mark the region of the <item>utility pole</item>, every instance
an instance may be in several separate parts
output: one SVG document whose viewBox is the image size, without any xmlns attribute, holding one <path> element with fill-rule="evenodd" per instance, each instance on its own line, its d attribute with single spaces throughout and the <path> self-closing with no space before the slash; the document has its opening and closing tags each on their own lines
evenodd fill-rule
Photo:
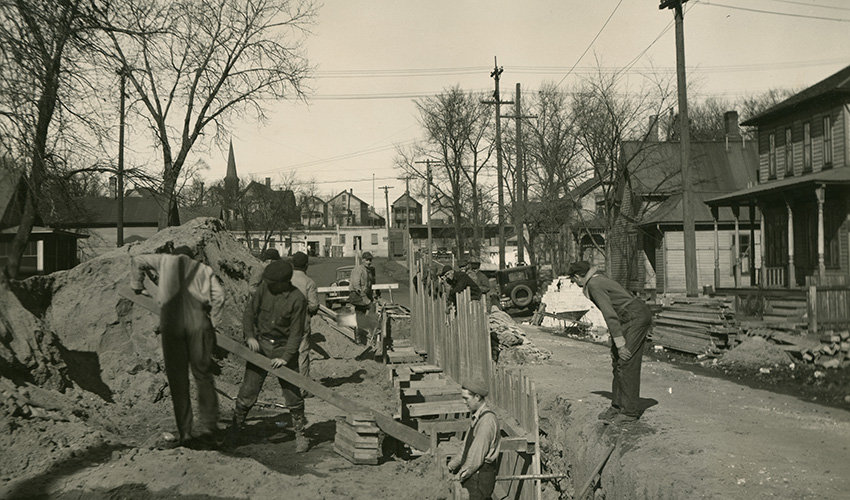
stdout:
<svg viewBox="0 0 850 500">
<path fill-rule="evenodd" d="M 683 4 L 688 0 L 661 0 L 659 9 L 674 9 L 677 63 L 677 77 L 679 116 L 680 148 L 680 156 L 682 177 L 683 230 L 686 290 L 687 296 L 695 298 L 698 294 L 698 276 L 696 256 L 696 242 L 694 214 L 692 208 L 692 192 L 689 159 L 689 152 L 690 146 L 685 64 L 683 13 Z"/>
<path fill-rule="evenodd" d="M 429 267 L 431 262 L 433 249 L 432 242 L 432 232 L 431 209 L 431 193 L 432 171 L 431 169 L 432 165 L 438 165 L 442 163 L 429 159 L 424 160 L 426 161 L 416 161 L 415 163 L 420 164 L 425 163 L 427 168 L 426 173 L 426 205 L 427 227 L 427 254 L 426 261 Z"/>
<path fill-rule="evenodd" d="M 500 99 L 499 82 L 503 69 L 498 66 L 496 57 L 494 57 L 494 69 L 489 75 L 495 79 L 494 101 L 481 101 L 485 104 L 495 104 L 495 118 L 496 136 L 497 162 L 498 194 L 499 258 L 499 268 L 503 270 L 506 266 L 505 257 L 505 238 L 504 227 L 505 223 L 504 202 L 504 191 L 503 184 L 504 180 L 502 160 L 501 129 L 500 122 L 501 116 L 501 112 L 500 108 L 501 104 L 513 104 L 513 101 L 503 101 Z"/>
<path fill-rule="evenodd" d="M 405 236 L 404 240 L 405 248 L 406 250 L 409 246 L 410 237 L 409 230 L 410 225 L 409 210 L 409 182 L 412 176 L 408 174 L 403 177 L 398 178 L 405 181 L 405 193 L 407 197 L 405 204 Z M 410 255 L 408 258 L 412 258 Z"/>
<path fill-rule="evenodd" d="M 117 179 L 117 230 L 116 241 L 117 247 L 122 247 L 124 243 L 124 223 L 124 189 L 123 185 L 124 169 L 124 140 L 125 118 L 125 105 L 126 97 L 125 90 L 127 69 L 125 67 L 119 70 L 120 80 L 120 105 L 119 128 L 118 174 Z"/>
<path fill-rule="evenodd" d="M 388 258 L 392 258 L 392 253 L 390 250 L 390 225 L 391 217 L 389 204 L 388 197 L 388 190 L 393 188 L 389 186 L 382 186 L 378 189 L 384 190 L 385 195 L 385 199 L 387 214 L 386 224 L 387 226 L 387 232 Z"/>
<path fill-rule="evenodd" d="M 505 116 L 516 119 L 516 155 L 514 224 L 517 237 L 518 262 L 525 262 L 524 247 L 524 212 L 526 208 L 526 185 L 524 175 L 524 154 L 521 129 L 522 119 L 536 118 L 536 115 L 522 115 L 521 108 L 521 84 L 517 82 L 516 87 L 515 116 Z"/>
</svg>

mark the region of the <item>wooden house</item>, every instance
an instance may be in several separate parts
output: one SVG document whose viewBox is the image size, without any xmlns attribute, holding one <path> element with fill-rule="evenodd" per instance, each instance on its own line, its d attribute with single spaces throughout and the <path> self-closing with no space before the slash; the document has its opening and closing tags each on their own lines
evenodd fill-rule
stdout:
<svg viewBox="0 0 850 500">
<path fill-rule="evenodd" d="M 409 192 L 405 192 L 392 203 L 391 207 L 393 228 L 404 228 L 413 225 L 419 225 L 423 224 L 423 205 L 411 196 Z"/>
<path fill-rule="evenodd" d="M 850 209 L 850 86 L 849 66 L 742 123 L 758 129 L 758 184 L 710 199 L 705 202 L 715 210 L 724 207 L 735 211 L 745 207 L 761 213 L 761 258 L 763 262 L 758 282 L 764 290 L 785 290 L 800 296 L 807 290 L 810 323 L 818 313 L 813 308 L 812 286 L 837 287 L 828 303 L 834 306 L 834 311 L 823 313 L 830 317 L 836 311 L 846 322 L 850 322 L 850 292 L 846 292 L 850 281 L 850 244 L 848 215 Z"/>
</svg>

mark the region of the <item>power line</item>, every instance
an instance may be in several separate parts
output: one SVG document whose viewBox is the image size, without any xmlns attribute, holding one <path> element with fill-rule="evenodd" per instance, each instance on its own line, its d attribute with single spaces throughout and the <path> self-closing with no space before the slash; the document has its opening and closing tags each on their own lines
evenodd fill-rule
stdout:
<svg viewBox="0 0 850 500">
<path fill-rule="evenodd" d="M 819 8 L 839 10 L 846 11 L 850 11 L 850 8 L 826 5 L 822 5 L 803 2 L 791 0 L 768 0 L 771 1 L 795 5 L 799 5 L 808 7 L 813 8 Z"/>
<path fill-rule="evenodd" d="M 703 5 L 715 7 L 719 7 L 737 10 L 759 13 L 769 14 L 790 17 L 809 19 L 821 20 L 841 22 L 846 22 L 850 23 L 850 19 L 835 18 L 829 17 L 816 16 L 801 14 L 788 13 L 772 11 L 742 7 L 715 3 L 699 2 Z"/>
<path fill-rule="evenodd" d="M 555 85 L 555 89 L 571 74 L 573 70 L 592 46 L 601 34 L 610 21 L 613 16 L 616 12 L 622 3 L 622 0 L 620 0 L 595 36 L 591 41 L 584 51 L 579 57 L 576 62 L 567 74 Z"/>
</svg>

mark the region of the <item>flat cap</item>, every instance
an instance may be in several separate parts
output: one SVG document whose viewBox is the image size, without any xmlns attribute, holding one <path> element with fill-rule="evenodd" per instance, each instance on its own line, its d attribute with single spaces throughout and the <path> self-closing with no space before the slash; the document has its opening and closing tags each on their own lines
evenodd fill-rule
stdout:
<svg viewBox="0 0 850 500">
<path fill-rule="evenodd" d="M 307 268 L 308 262 L 308 257 L 306 253 L 299 251 L 294 254 L 291 259 L 293 268 L 302 270 Z"/>
<path fill-rule="evenodd" d="M 439 276 L 443 276 L 454 269 L 452 267 L 451 265 L 445 265 L 442 269 L 439 275 Z"/>
<path fill-rule="evenodd" d="M 363 252 L 361 256 L 362 259 L 372 259 L 373 257 L 373 255 L 368 251 L 364 252 Z"/>
<path fill-rule="evenodd" d="M 474 379 L 467 382 L 463 384 L 463 388 L 474 394 L 481 396 L 482 398 L 486 397 L 489 393 L 487 385 L 483 380 L 479 379 Z"/>
<path fill-rule="evenodd" d="M 278 250 L 274 248 L 269 248 L 264 251 L 262 256 L 262 260 L 278 260 L 280 259 L 280 255 Z"/>
<path fill-rule="evenodd" d="M 291 264 L 283 260 L 274 260 L 266 266 L 263 275 L 263 279 L 272 282 L 290 282 L 293 274 L 293 269 Z"/>
<path fill-rule="evenodd" d="M 583 277 L 587 274 L 591 267 L 590 263 L 586 261 L 578 261 L 580 262 L 575 262 L 570 265 L 567 271 L 567 276 L 579 275 Z"/>
</svg>

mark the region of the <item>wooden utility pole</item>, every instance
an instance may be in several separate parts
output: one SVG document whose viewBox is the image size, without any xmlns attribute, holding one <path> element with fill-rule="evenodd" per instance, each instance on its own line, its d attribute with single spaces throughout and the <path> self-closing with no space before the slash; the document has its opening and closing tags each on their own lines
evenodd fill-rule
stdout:
<svg viewBox="0 0 850 500">
<path fill-rule="evenodd" d="M 481 101 L 485 104 L 494 104 L 496 117 L 495 119 L 496 135 L 497 163 L 498 197 L 499 264 L 499 268 L 503 270 L 506 266 L 505 255 L 505 236 L 504 229 L 505 221 L 504 198 L 504 190 L 503 186 L 504 180 L 502 160 L 501 129 L 500 122 L 501 116 L 501 112 L 500 108 L 501 104 L 513 104 L 513 101 L 503 101 L 500 99 L 499 82 L 503 69 L 498 66 L 496 57 L 494 57 L 494 70 L 489 74 L 495 81 L 494 101 Z"/>
<path fill-rule="evenodd" d="M 698 275 L 696 255 L 696 246 L 695 223 L 692 202 L 693 195 L 692 190 L 689 160 L 690 154 L 689 122 L 688 113 L 685 64 L 684 33 L 683 20 L 683 4 L 688 0 L 661 0 L 659 9 L 674 9 L 677 63 L 677 77 L 679 116 L 680 154 L 682 177 L 683 228 L 686 292 L 688 297 L 694 297 L 698 295 Z"/>
<path fill-rule="evenodd" d="M 525 262 L 524 247 L 524 212 L 526 208 L 526 187 L 524 175 L 524 154 L 521 127 L 522 119 L 536 118 L 536 115 L 522 115 L 521 106 L 521 84 L 517 82 L 516 87 L 515 116 L 506 115 L 506 118 L 514 118 L 516 121 L 516 160 L 514 208 L 514 221 L 515 231 L 517 235 L 517 240 L 518 262 Z"/>
<path fill-rule="evenodd" d="M 438 165 L 441 163 L 430 159 L 426 159 L 425 161 L 417 161 L 416 164 L 426 164 L 426 206 L 427 228 L 427 254 L 426 261 L 430 267 L 432 256 L 433 248 L 432 243 L 432 232 L 431 209 L 431 193 L 432 171 L 431 169 L 432 165 Z"/>
<path fill-rule="evenodd" d="M 116 241 L 117 247 L 122 247 L 124 243 L 124 223 L 124 178 L 124 141 L 125 119 L 125 106 L 126 96 L 125 92 L 127 68 L 123 68 L 119 70 L 120 80 L 120 101 L 119 134 L 118 166 L 117 185 L 117 230 Z"/>
<path fill-rule="evenodd" d="M 389 186 L 382 186 L 378 189 L 384 190 L 385 195 L 385 199 L 387 214 L 386 224 L 387 230 L 387 240 L 388 258 L 392 258 L 392 253 L 394 253 L 390 251 L 390 232 L 391 216 L 389 203 L 388 198 L 388 190 L 393 188 Z"/>
</svg>

